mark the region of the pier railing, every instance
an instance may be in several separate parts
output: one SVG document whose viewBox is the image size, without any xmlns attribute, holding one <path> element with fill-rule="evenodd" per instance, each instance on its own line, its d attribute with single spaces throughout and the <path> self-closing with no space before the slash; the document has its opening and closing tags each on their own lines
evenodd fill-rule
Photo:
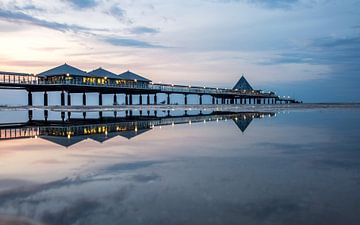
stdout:
<svg viewBox="0 0 360 225">
<path fill-rule="evenodd" d="M 137 82 L 121 83 L 109 82 L 104 83 L 90 82 L 83 82 L 82 80 L 74 79 L 57 80 L 55 81 L 42 80 L 38 77 L 32 74 L 16 73 L 10 73 L 0 72 L 0 86 L 17 86 L 21 87 L 42 85 L 40 86 L 49 86 L 62 85 L 82 87 L 112 88 L 127 89 L 141 90 L 146 91 L 146 90 L 154 92 L 188 94 L 211 95 L 239 95 L 251 97 L 268 97 L 274 98 L 278 97 L 272 92 L 266 93 L 259 91 L 255 90 L 251 91 L 222 88 L 203 87 L 193 86 L 176 85 L 170 84 L 151 83 Z"/>
</svg>

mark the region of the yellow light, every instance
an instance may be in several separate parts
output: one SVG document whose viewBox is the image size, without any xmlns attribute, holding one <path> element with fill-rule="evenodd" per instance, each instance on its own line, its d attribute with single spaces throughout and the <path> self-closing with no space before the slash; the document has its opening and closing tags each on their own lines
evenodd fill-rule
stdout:
<svg viewBox="0 0 360 225">
<path fill-rule="evenodd" d="M 68 74 L 67 72 L 66 76 L 70 76 L 69 72 Z"/>
<path fill-rule="evenodd" d="M 71 137 L 70 133 L 68 133 L 67 136 L 68 139 L 72 138 Z"/>
<path fill-rule="evenodd" d="M 138 130 L 138 128 L 136 126 L 134 130 L 135 130 L 136 133 Z"/>
</svg>

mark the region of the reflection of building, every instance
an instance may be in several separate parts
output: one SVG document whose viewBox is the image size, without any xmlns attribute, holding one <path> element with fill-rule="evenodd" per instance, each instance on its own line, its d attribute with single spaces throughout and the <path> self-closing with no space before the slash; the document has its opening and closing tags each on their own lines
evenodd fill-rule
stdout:
<svg viewBox="0 0 360 225">
<path fill-rule="evenodd" d="M 0 140 L 7 140 L 25 138 L 41 138 L 65 147 L 68 147 L 84 140 L 89 139 L 102 143 L 116 136 L 121 136 L 130 139 L 150 130 L 156 126 L 163 126 L 181 124 L 188 124 L 201 122 L 225 120 L 233 120 L 239 129 L 244 132 L 254 118 L 261 118 L 265 116 L 273 116 L 275 113 L 243 112 L 244 113 L 224 112 L 213 112 L 209 114 L 190 115 L 157 117 L 153 116 L 125 117 L 118 118 L 114 117 L 108 117 L 100 119 L 69 119 L 63 122 L 59 121 L 31 121 L 21 124 L 6 124 L 0 125 Z"/>
</svg>

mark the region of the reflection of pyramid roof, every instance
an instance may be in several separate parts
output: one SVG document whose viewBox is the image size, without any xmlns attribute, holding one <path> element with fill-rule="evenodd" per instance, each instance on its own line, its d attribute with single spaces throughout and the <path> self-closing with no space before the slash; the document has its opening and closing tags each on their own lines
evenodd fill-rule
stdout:
<svg viewBox="0 0 360 225">
<path fill-rule="evenodd" d="M 104 77 L 111 79 L 120 79 L 120 77 L 116 74 L 104 69 L 100 67 L 100 68 L 94 70 L 88 73 L 89 74 L 94 77 L 102 77 L 106 78 Z"/>
<path fill-rule="evenodd" d="M 250 123 L 251 123 L 252 119 L 250 116 L 249 118 L 243 119 L 233 120 L 240 130 L 243 132 L 246 130 Z"/>
<path fill-rule="evenodd" d="M 66 137 L 58 136 L 40 136 L 40 138 L 44 139 L 53 143 L 66 147 L 68 147 L 75 144 L 80 142 L 86 139 L 85 137 L 81 136 L 75 136 L 70 138 L 70 139 Z"/>
<path fill-rule="evenodd" d="M 122 78 L 120 79 L 129 80 L 133 80 L 133 81 L 135 80 L 145 82 L 150 82 L 152 81 L 148 79 L 132 72 L 130 71 L 126 71 L 128 72 L 125 72 L 121 74 L 118 75 Z"/>
<path fill-rule="evenodd" d="M 39 77 L 46 77 L 53 76 L 64 75 L 68 74 L 74 76 L 81 76 L 85 77 L 89 75 L 86 72 L 65 63 L 66 64 L 64 64 L 38 74 Z"/>
<path fill-rule="evenodd" d="M 147 129 L 142 129 L 137 131 L 133 130 L 129 131 L 123 131 L 118 133 L 118 135 L 126 138 L 129 139 L 133 138 L 150 130 L 152 129 L 149 128 L 145 128 Z"/>
<path fill-rule="evenodd" d="M 87 138 L 91 139 L 98 142 L 102 143 L 108 140 L 109 140 L 114 137 L 118 135 L 115 133 L 108 133 L 107 135 L 103 134 L 98 134 L 87 136 Z"/>
<path fill-rule="evenodd" d="M 236 84 L 233 89 L 243 90 L 252 91 L 253 89 L 246 79 L 245 78 L 243 75 Z"/>
</svg>

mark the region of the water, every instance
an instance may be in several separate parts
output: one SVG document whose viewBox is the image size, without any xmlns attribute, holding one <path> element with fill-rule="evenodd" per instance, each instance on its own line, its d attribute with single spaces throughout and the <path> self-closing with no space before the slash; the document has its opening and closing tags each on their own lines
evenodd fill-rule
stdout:
<svg viewBox="0 0 360 225">
<path fill-rule="evenodd" d="M 157 119 L 151 112 L 148 118 L 136 116 L 125 119 L 121 113 L 118 119 L 111 118 L 97 119 L 97 112 L 84 121 L 81 114 L 72 113 L 72 120 L 62 123 L 58 112 L 50 112 L 48 122 L 41 121 L 42 112 L 34 112 L 34 122 L 27 124 L 27 112 L 0 112 L 1 123 L 12 122 L 1 126 L 2 134 L 0 144 L 0 224 L 46 224 L 50 225 L 91 224 L 271 224 L 281 225 L 360 224 L 360 120 L 358 108 L 343 109 L 299 110 L 268 113 L 226 113 L 196 116 L 195 112 L 189 112 L 187 116 L 166 117 L 166 112 L 159 112 Z M 4 134 L 7 128 L 20 128 L 35 129 L 34 134 L 27 133 L 31 138 L 15 138 Z M 104 117 L 114 116 L 108 113 Z"/>
</svg>

